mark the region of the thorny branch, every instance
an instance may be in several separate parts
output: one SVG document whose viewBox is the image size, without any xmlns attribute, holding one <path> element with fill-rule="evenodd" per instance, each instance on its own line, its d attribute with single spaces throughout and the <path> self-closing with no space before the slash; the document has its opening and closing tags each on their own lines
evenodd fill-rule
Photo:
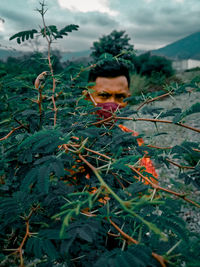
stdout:
<svg viewBox="0 0 200 267">
<path fill-rule="evenodd" d="M 158 96 L 154 98 L 148 99 L 146 100 L 142 103 L 141 104 L 136 110 L 139 111 L 143 106 L 152 102 L 160 99 L 168 96 L 172 94 L 172 92 L 167 92 L 169 93 L 166 93 L 162 95 Z"/>
<path fill-rule="evenodd" d="M 162 147 L 154 145 L 146 145 L 147 147 L 159 149 L 166 150 L 174 148 L 172 146 L 166 147 Z M 200 150 L 195 148 L 192 148 L 193 151 L 200 152 Z"/>
<path fill-rule="evenodd" d="M 20 261 L 20 267 L 24 267 L 25 265 L 24 266 L 23 252 L 23 248 L 25 243 L 29 236 L 33 235 L 30 231 L 30 220 L 33 214 L 33 213 L 37 211 L 39 207 L 39 204 L 37 207 L 33 207 L 30 212 L 29 215 L 24 217 L 25 222 L 26 226 L 26 232 L 20 245 L 17 249 L 14 249 L 14 252 L 9 255 L 12 255 L 18 253 L 19 253 Z"/>
<path fill-rule="evenodd" d="M 19 126 L 10 131 L 7 135 L 0 139 L 0 141 L 2 141 L 6 139 L 14 132 L 19 129 L 24 128 L 24 126 L 22 125 Z"/>
<path fill-rule="evenodd" d="M 117 224 L 112 221 L 110 217 L 108 221 L 111 223 L 111 224 L 119 233 L 127 242 L 128 244 L 132 244 L 132 243 L 137 245 L 138 243 L 139 245 L 139 241 L 136 240 L 127 234 L 121 229 L 120 228 Z M 166 267 L 165 262 L 167 262 L 164 258 L 164 257 L 153 252 L 152 251 L 152 256 L 159 262 L 162 267 Z M 96 214 L 93 214 L 87 211 L 83 210 L 82 209 L 82 214 L 86 214 L 84 215 L 91 217 L 96 216 Z M 108 235 L 114 236 L 115 237 L 119 237 L 119 235 L 113 234 L 109 232 L 108 231 Z M 105 219 L 107 219 L 106 217 Z"/>
<path fill-rule="evenodd" d="M 195 169 L 195 167 L 191 166 L 184 166 L 177 163 L 169 159 L 166 159 L 168 162 L 175 166 L 179 167 L 181 169 Z"/>
<path fill-rule="evenodd" d="M 56 124 L 57 116 L 57 112 L 58 110 L 56 106 L 55 99 L 55 98 L 56 80 L 54 76 L 54 72 L 53 67 L 51 61 L 51 45 L 53 41 L 51 37 L 47 35 L 47 27 L 45 21 L 44 16 L 46 12 L 45 8 L 44 10 L 45 4 L 43 3 L 45 2 L 41 3 L 42 9 L 37 11 L 41 12 L 39 13 L 41 14 L 44 28 L 44 35 L 47 41 L 48 45 L 48 60 L 49 66 L 51 73 L 53 83 L 52 94 L 52 99 L 54 115 L 54 127 Z"/>
<path fill-rule="evenodd" d="M 156 191 L 161 190 L 176 196 L 181 198 L 190 203 L 200 208 L 200 205 L 197 203 L 187 198 L 185 193 L 178 193 L 174 191 L 164 188 L 153 182 L 147 177 L 146 177 L 139 172 L 134 166 L 130 165 L 127 166 L 130 168 L 136 173 L 145 181 L 153 187 Z M 84 146 L 83 148 L 89 152 L 96 154 L 109 160 L 114 162 L 115 160 L 108 156 L 98 152 L 91 149 L 89 149 Z M 79 153 L 79 158 L 88 165 L 93 172 L 96 173 L 97 171 L 97 169 L 91 164 L 80 154 Z M 195 167 L 186 166 L 182 166 L 178 164 L 175 165 L 179 167 L 192 169 Z M 65 144 L 63 146 L 66 152 L 67 150 L 68 152 L 68 146 L 69 145 Z M 74 153 L 77 153 L 77 151 L 74 151 Z M 169 163 L 173 163 L 175 162 L 171 162 Z M 69 151 L 73 152 L 72 150 Z M 169 159 L 168 161 L 170 161 Z"/>
<path fill-rule="evenodd" d="M 25 125 L 15 118 L 14 119 L 15 121 L 29 132 L 29 127 Z"/>
<path fill-rule="evenodd" d="M 139 244 L 139 242 L 138 241 L 134 239 L 123 231 L 123 230 L 120 229 L 118 225 L 114 223 L 110 218 L 109 220 L 111 224 L 123 237 L 129 244 L 131 243 L 135 244 Z M 152 256 L 159 262 L 162 267 L 166 267 L 166 263 L 165 265 L 166 260 L 163 257 L 163 256 L 157 254 L 153 252 L 152 251 Z"/>
<path fill-rule="evenodd" d="M 191 130 L 200 133 L 200 129 L 195 128 L 182 123 L 174 123 L 173 121 L 167 120 L 152 119 L 148 118 L 136 118 L 122 117 L 118 117 L 115 115 L 114 115 L 110 117 L 103 120 L 102 120 L 92 123 L 92 125 L 100 125 L 106 122 L 108 122 L 112 120 L 123 120 L 140 121 L 145 121 L 157 123 L 157 122 L 162 123 L 174 124 Z"/>
<path fill-rule="evenodd" d="M 153 188 L 157 190 L 161 190 L 176 196 L 179 197 L 192 204 L 199 208 L 200 208 L 200 205 L 197 203 L 187 198 L 186 197 L 184 193 L 178 193 L 174 191 L 164 188 L 154 183 L 148 178 L 143 175 L 134 167 L 130 165 L 128 166 L 143 179 L 149 183 Z"/>
</svg>

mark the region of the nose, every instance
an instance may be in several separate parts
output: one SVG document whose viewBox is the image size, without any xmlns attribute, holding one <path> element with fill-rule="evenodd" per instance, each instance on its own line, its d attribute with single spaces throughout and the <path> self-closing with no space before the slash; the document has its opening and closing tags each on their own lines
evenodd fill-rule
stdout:
<svg viewBox="0 0 200 267">
<path fill-rule="evenodd" d="M 111 98 L 108 99 L 108 102 L 115 102 L 116 104 L 116 100 L 114 96 L 113 95 L 109 97 Z"/>
</svg>

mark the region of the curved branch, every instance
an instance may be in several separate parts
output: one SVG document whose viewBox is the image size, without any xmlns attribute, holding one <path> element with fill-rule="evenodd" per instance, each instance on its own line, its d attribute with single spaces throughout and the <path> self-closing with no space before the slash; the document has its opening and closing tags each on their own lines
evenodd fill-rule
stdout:
<svg viewBox="0 0 200 267">
<path fill-rule="evenodd" d="M 147 147 L 159 149 L 166 150 L 174 148 L 172 146 L 166 147 L 162 147 L 154 145 L 146 145 Z M 195 148 L 192 148 L 192 150 L 196 152 L 200 152 L 200 150 Z"/>
<path fill-rule="evenodd" d="M 139 242 L 138 241 L 134 239 L 123 231 L 110 219 L 109 220 L 111 224 L 129 243 L 139 244 Z M 153 252 L 152 251 L 152 256 L 160 263 L 162 267 L 166 267 L 166 263 L 165 265 L 166 260 L 163 257 L 163 256 L 157 254 Z"/>
<path fill-rule="evenodd" d="M 91 123 L 91 125 L 98 125 L 102 124 L 106 122 L 108 122 L 114 119 L 115 120 L 123 120 L 140 121 L 144 121 L 158 123 L 156 122 L 163 123 L 174 124 L 191 130 L 200 133 L 200 129 L 192 127 L 188 125 L 181 123 L 177 122 L 179 123 L 174 123 L 173 121 L 167 120 L 152 119 L 148 118 L 137 118 L 121 117 L 117 117 L 116 115 L 112 115 L 111 117 L 104 119 L 94 123 Z"/>
<path fill-rule="evenodd" d="M 199 208 L 200 208 L 200 205 L 197 203 L 185 197 L 186 194 L 182 193 L 178 193 L 174 191 L 164 188 L 158 185 L 153 183 L 150 179 L 141 174 L 136 168 L 130 165 L 128 165 L 129 167 L 130 168 L 135 172 L 143 179 L 148 182 L 151 186 L 157 190 L 161 190 L 170 194 L 172 194 L 183 199 L 188 202 L 194 205 Z"/>
<path fill-rule="evenodd" d="M 141 121 L 153 122 L 156 123 L 154 122 L 164 123 L 173 124 L 189 129 L 197 132 L 200 133 L 200 129 L 192 127 L 188 125 L 181 123 L 177 122 L 179 123 L 173 123 L 173 121 L 167 120 L 152 119 L 148 118 L 133 118 L 119 117 L 115 117 L 115 119 L 126 120 Z"/>
<path fill-rule="evenodd" d="M 160 99 L 170 95 L 173 93 L 171 92 L 166 93 L 164 94 L 151 99 L 148 99 L 142 103 L 141 104 L 136 110 L 139 111 L 143 106 L 152 102 Z"/>
<path fill-rule="evenodd" d="M 6 139 L 14 132 L 19 129 L 24 128 L 24 126 L 22 125 L 19 126 L 10 131 L 7 135 L 0 139 L 0 141 L 2 141 Z"/>
<path fill-rule="evenodd" d="M 29 214 L 29 215 L 24 218 L 26 226 L 26 232 L 22 241 L 20 245 L 14 252 L 9 255 L 12 255 L 18 253 L 19 253 L 20 261 L 20 267 L 24 267 L 23 250 L 24 245 L 28 237 L 29 237 L 34 234 L 30 232 L 30 226 L 29 222 L 33 214 L 39 207 L 39 205 L 36 207 L 32 208 Z"/>
<path fill-rule="evenodd" d="M 173 160 L 167 159 L 166 160 L 173 165 L 178 167 L 182 169 L 195 169 L 195 167 L 191 166 L 184 166 L 172 161 Z"/>
<path fill-rule="evenodd" d="M 55 100 L 55 96 L 56 80 L 54 76 L 53 66 L 52 66 L 50 53 L 51 51 L 51 45 L 52 41 L 51 37 L 48 37 L 47 34 L 47 28 L 44 17 L 45 13 L 44 7 L 44 3 L 42 3 L 42 9 L 40 13 L 41 13 L 44 29 L 44 35 L 47 41 L 48 45 L 48 62 L 51 73 L 53 83 L 52 94 L 52 99 L 54 115 L 54 127 L 56 124 L 57 116 L 57 112 L 58 110 L 56 106 Z"/>
</svg>

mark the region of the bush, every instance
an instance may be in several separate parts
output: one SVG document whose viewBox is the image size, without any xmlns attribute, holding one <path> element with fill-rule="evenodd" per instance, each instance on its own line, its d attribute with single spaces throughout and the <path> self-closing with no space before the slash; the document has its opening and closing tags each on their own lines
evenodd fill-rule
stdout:
<svg viewBox="0 0 200 267">
<path fill-rule="evenodd" d="M 90 48 L 93 50 L 90 56 L 92 57 L 94 61 L 98 60 L 103 54 L 109 54 L 113 56 L 117 56 L 120 55 L 124 58 L 126 59 L 133 60 L 132 59 L 134 55 L 134 50 L 133 45 L 129 44 L 130 38 L 126 33 L 125 35 L 125 31 L 118 31 L 114 30 L 108 35 L 103 35 L 100 39 L 99 37 L 99 41 L 94 42 L 92 47 Z"/>
<path fill-rule="evenodd" d="M 172 62 L 164 57 L 152 55 L 150 54 L 152 53 L 148 52 L 135 57 L 133 61 L 133 62 L 135 66 L 136 72 L 141 75 L 144 75 L 148 77 L 152 76 L 152 73 L 159 73 L 163 75 L 163 76 L 167 78 L 173 75 L 174 73 L 174 71 L 172 67 Z"/>
<path fill-rule="evenodd" d="M 0 138 L 2 155 L 0 162 L 0 192 L 1 248 L 1 266 L 103 266 L 157 266 L 176 265 L 197 266 L 199 262 L 199 239 L 197 234 L 189 232 L 184 221 L 178 215 L 184 200 L 199 208 L 199 204 L 191 200 L 183 193 L 163 188 L 151 181 L 152 175 L 138 165 L 138 160 L 148 154 L 154 161 L 168 166 L 176 161 L 180 163 L 180 170 L 185 169 L 181 164 L 189 165 L 193 168 L 180 173 L 180 178 L 187 184 L 192 183 L 199 189 L 199 143 L 189 142 L 165 150 L 145 145 L 139 146 L 134 136 L 128 132 L 122 132 L 118 125 L 125 120 L 140 120 L 135 112 L 134 118 L 127 117 L 133 112 L 125 108 L 120 114 L 120 118 L 110 117 L 110 124 L 105 124 L 96 118 L 94 106 L 83 98 L 82 89 L 89 86 L 82 74 L 93 66 L 82 69 L 77 73 L 69 67 L 66 72 L 70 76 L 67 80 L 53 71 L 49 53 L 49 72 L 42 73 L 35 88 L 21 76 L 12 73 L 5 75 L 1 78 L 0 96 L 2 101 Z M 162 118 L 171 114 L 173 123 L 180 127 L 186 127 L 182 122 L 184 117 L 199 111 L 199 103 L 186 110 L 170 110 L 162 114 Z M 78 27 L 70 25 L 59 31 L 52 24 L 49 32 L 48 27 L 41 30 L 47 38 L 49 47 L 53 39 Z M 170 93 L 180 93 L 186 90 L 186 85 L 176 88 L 170 88 Z M 24 41 L 23 32 L 15 35 L 19 42 Z M 39 11 L 44 17 L 44 3 Z M 195 82 L 192 88 L 199 90 Z M 154 110 L 154 114 L 159 114 L 161 110 Z M 189 129 L 199 132 L 195 127 Z M 138 180 L 146 180 L 148 184 Z M 158 120 L 152 119 L 153 124 Z"/>
<path fill-rule="evenodd" d="M 144 76 L 142 76 L 138 74 L 134 74 L 132 75 L 131 76 L 131 84 L 130 82 L 131 86 L 130 88 L 131 92 L 131 95 L 141 95 L 141 93 L 148 93 L 149 88 L 148 85 L 148 79 Z"/>
</svg>

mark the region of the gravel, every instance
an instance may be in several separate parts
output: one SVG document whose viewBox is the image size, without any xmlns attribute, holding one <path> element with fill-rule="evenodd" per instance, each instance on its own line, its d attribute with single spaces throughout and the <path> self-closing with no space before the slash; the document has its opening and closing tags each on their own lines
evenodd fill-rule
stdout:
<svg viewBox="0 0 200 267">
<path fill-rule="evenodd" d="M 124 125 L 131 129 L 136 131 L 144 135 L 144 141 L 149 144 L 163 147 L 164 146 L 171 146 L 180 145 L 183 141 L 197 142 L 199 143 L 200 138 L 200 134 L 198 133 L 174 124 L 157 123 L 157 125 L 151 122 L 135 121 L 126 121 Z M 195 92 L 189 93 L 190 92 L 176 96 L 171 96 L 159 101 L 156 101 L 148 104 L 138 111 L 138 118 L 155 118 L 159 114 L 151 113 L 152 109 L 157 108 L 164 108 L 159 112 L 163 111 L 164 112 L 171 109 L 176 108 L 180 108 L 184 111 L 194 104 L 200 101 L 200 92 Z M 189 198 L 195 201 L 200 202 L 200 192 L 197 188 L 190 184 L 186 186 L 182 180 L 178 179 L 179 169 L 171 164 L 169 169 L 168 167 L 162 165 L 162 166 L 155 163 L 159 178 L 160 185 L 166 188 L 172 189 L 178 192 L 185 192 L 189 193 L 188 199 Z M 183 202 L 180 215 L 186 222 L 190 230 L 196 232 L 200 233 L 200 214 L 199 209 L 190 204 L 186 202 Z M 200 128 L 200 118 L 199 113 L 195 113 L 188 116 L 184 119 L 183 123 L 196 128 Z M 160 119 L 168 120 L 172 120 L 172 117 L 165 117 Z M 135 111 L 138 106 L 136 105 L 132 107 Z M 167 133 L 165 134 L 159 134 L 161 133 Z"/>
</svg>

